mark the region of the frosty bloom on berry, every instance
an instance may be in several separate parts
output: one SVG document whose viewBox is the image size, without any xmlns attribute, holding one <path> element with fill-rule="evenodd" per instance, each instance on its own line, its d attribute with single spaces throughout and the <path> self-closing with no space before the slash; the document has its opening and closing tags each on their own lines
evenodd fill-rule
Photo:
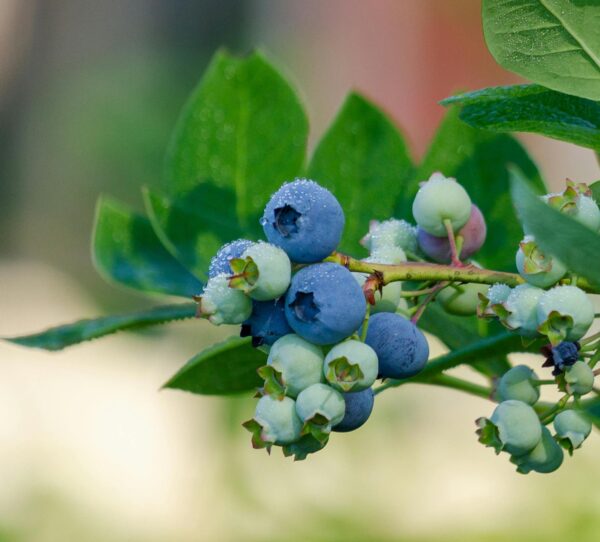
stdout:
<svg viewBox="0 0 600 542">
<path fill-rule="evenodd" d="M 252 301 L 240 291 L 229 288 L 228 283 L 228 275 L 221 274 L 209 279 L 201 296 L 197 298 L 199 302 L 198 314 L 208 318 L 210 322 L 216 325 L 227 324 L 240 324 L 249 317 L 252 311 Z"/>
<path fill-rule="evenodd" d="M 500 320 L 508 329 L 515 330 L 523 336 L 532 337 L 537 335 L 539 323 L 538 316 L 538 307 L 539 301 L 545 292 L 541 289 L 527 284 L 521 284 L 511 290 L 505 302 L 501 305 L 496 305 L 492 306 L 492 310 L 499 316 Z"/>
<path fill-rule="evenodd" d="M 232 270 L 230 266 L 230 260 L 236 258 L 240 258 L 245 250 L 251 246 L 254 242 L 244 239 L 238 239 L 222 246 L 210 262 L 208 276 L 212 278 L 219 274 L 231 274 Z"/>
<path fill-rule="evenodd" d="M 361 240 L 361 244 L 371 252 L 371 253 L 385 247 L 397 247 L 405 251 L 416 255 L 417 249 L 416 227 L 404 220 L 400 220 L 392 218 L 381 222 L 377 221 L 370 222 L 369 232 Z"/>
<path fill-rule="evenodd" d="M 296 333 L 314 344 L 324 345 L 339 342 L 353 333 L 360 327 L 366 312 L 366 302 L 362 290 L 352 275 L 346 268 L 334 263 L 319 263 L 302 268 L 294 277 L 286 297 L 285 313 L 289 323 Z"/>
<path fill-rule="evenodd" d="M 292 261 L 299 263 L 314 263 L 326 258 L 335 250 L 340 241 L 345 221 L 343 210 L 333 194 L 313 181 L 304 179 L 299 179 L 284 185 L 272 196 L 265 209 L 261 222 L 268 241 L 284 249 Z"/>
</svg>

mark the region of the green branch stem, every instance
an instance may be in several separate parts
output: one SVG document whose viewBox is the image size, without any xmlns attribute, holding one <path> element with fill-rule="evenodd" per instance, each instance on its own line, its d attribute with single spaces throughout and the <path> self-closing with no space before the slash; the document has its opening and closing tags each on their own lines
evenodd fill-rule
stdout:
<svg viewBox="0 0 600 542">
<path fill-rule="evenodd" d="M 392 265 L 371 263 L 356 259 L 341 253 L 335 252 L 325 260 L 346 266 L 350 271 L 364 273 L 378 276 L 382 286 L 393 282 L 402 281 L 432 281 L 439 282 L 443 281 L 452 282 L 490 284 L 502 283 L 514 287 L 525 282 L 521 276 L 515 273 L 506 272 L 479 268 L 471 264 L 467 264 L 459 266 L 438 264 L 427 262 L 406 262 Z M 593 286 L 580 276 L 577 280 L 577 286 L 587 292 L 592 293 L 600 293 L 600 289 Z"/>
</svg>

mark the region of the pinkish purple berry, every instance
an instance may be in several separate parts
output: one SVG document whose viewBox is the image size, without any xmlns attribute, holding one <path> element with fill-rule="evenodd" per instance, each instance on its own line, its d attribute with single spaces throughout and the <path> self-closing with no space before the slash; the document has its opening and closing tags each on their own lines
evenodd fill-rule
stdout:
<svg viewBox="0 0 600 542">
<path fill-rule="evenodd" d="M 460 256 L 463 260 L 468 258 L 479 250 L 485 241 L 487 229 L 483 215 L 477 206 L 472 205 L 471 214 L 467 222 L 455 235 L 463 237 L 463 243 Z M 417 237 L 418 243 L 421 249 L 428 257 L 437 262 L 442 263 L 449 263 L 451 260 L 450 244 L 447 237 L 437 237 L 430 234 L 418 227 Z"/>
</svg>

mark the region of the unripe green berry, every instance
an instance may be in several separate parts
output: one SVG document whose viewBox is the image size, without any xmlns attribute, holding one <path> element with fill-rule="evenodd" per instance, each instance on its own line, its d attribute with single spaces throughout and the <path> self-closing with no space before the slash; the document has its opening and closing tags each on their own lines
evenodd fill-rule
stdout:
<svg viewBox="0 0 600 542">
<path fill-rule="evenodd" d="M 322 418 L 318 423 L 324 426 L 325 431 L 330 431 L 332 426 L 336 425 L 343 419 L 345 411 L 345 403 L 343 397 L 340 392 L 325 384 L 318 383 L 310 386 L 302 391 L 298 396 L 296 402 L 296 411 L 300 419 L 306 423 L 317 418 Z"/>
<path fill-rule="evenodd" d="M 373 221 L 366 236 L 361 240 L 361 244 L 367 248 L 372 253 L 383 248 L 390 247 L 397 247 L 415 254 L 417 250 L 416 228 L 411 224 L 404 220 L 400 220 L 392 218 L 381 222 Z"/>
<path fill-rule="evenodd" d="M 555 416 L 553 423 L 559 443 L 571 453 L 575 449 L 579 448 L 590 433 L 592 428 L 592 423 L 583 413 L 575 410 L 569 409 L 561 412 Z"/>
<path fill-rule="evenodd" d="M 201 315 L 208 317 L 209 321 L 215 325 L 228 324 L 240 324 L 250 317 L 252 310 L 252 301 L 243 292 L 233 289 L 228 286 L 228 276 L 225 274 L 221 274 L 209 279 L 200 298 L 199 305 L 199 311 Z"/>
<path fill-rule="evenodd" d="M 255 426 L 259 426 L 255 435 L 261 442 L 261 444 L 272 444 L 283 445 L 291 443 L 299 439 L 301 431 L 302 425 L 301 421 L 296 412 L 295 403 L 293 399 L 286 397 L 282 400 L 278 400 L 268 396 L 264 396 L 259 399 L 256 407 L 254 419 L 247 423 L 255 422 Z"/>
<path fill-rule="evenodd" d="M 370 387 L 375 382 L 378 372 L 378 359 L 374 350 L 365 343 L 355 340 L 348 340 L 333 347 L 327 355 L 323 367 L 323 372 L 328 384 L 342 392 L 354 392 L 363 390 Z"/>
<path fill-rule="evenodd" d="M 294 398 L 304 389 L 311 385 L 322 381 L 322 376 L 324 355 L 321 347 L 317 346 L 294 334 L 288 334 L 277 340 L 272 346 L 268 354 L 267 364 L 280 373 L 281 382 L 284 387 L 285 394 Z"/>
<path fill-rule="evenodd" d="M 469 283 L 468 284 L 450 285 L 439 292 L 436 299 L 448 313 L 460 316 L 471 316 L 477 313 L 477 308 L 480 302 L 479 294 L 485 294 L 488 290 L 488 286 L 483 284 Z"/>
<path fill-rule="evenodd" d="M 540 298 L 544 295 L 544 291 L 539 288 L 526 284 L 522 284 L 512 289 L 504 305 L 509 314 L 501 321 L 510 329 L 518 330 L 519 333 L 525 336 L 536 336 L 539 323 L 538 320 L 538 306 Z"/>
<path fill-rule="evenodd" d="M 568 391 L 576 395 L 584 395 L 592 391 L 595 377 L 593 371 L 589 365 L 583 361 L 576 361 L 571 367 L 567 368 L 564 374 L 565 383 Z"/>
<path fill-rule="evenodd" d="M 533 383 L 537 378 L 535 372 L 525 365 L 518 365 L 507 371 L 500 379 L 497 390 L 500 401 L 504 401 L 512 399 L 521 401 L 530 405 L 536 404 L 540 396 L 539 387 Z"/>
<path fill-rule="evenodd" d="M 519 273 L 528 283 L 541 288 L 545 288 L 554 285 L 565 275 L 567 270 L 566 266 L 557 259 L 541 251 L 532 237 L 528 236 L 521 243 L 516 254 L 516 266 Z"/>
<path fill-rule="evenodd" d="M 564 455 L 562 450 L 549 431 L 546 427 L 542 427 L 542 434 L 541 439 L 537 445 L 531 451 L 524 455 L 513 456 L 510 461 L 517 465 L 517 472 L 527 474 L 532 471 L 540 473 L 550 473 L 558 469 L 563 461 Z"/>
<path fill-rule="evenodd" d="M 254 299 L 260 301 L 272 300 L 278 298 L 285 293 L 290 284 L 291 276 L 291 263 L 286 253 L 280 248 L 274 245 L 263 242 L 258 242 L 246 249 L 242 255 L 241 259 L 246 260 L 251 259 L 256 266 L 257 272 L 257 277 L 253 282 L 249 280 L 248 287 L 244 290 Z"/>
<path fill-rule="evenodd" d="M 547 291 L 540 297 L 537 309 L 538 321 L 541 325 L 540 330 L 544 333 L 556 344 L 562 340 L 575 341 L 583 337 L 590 327 L 594 318 L 594 308 L 589 298 L 584 291 L 575 286 L 565 285 L 555 287 Z"/>
<path fill-rule="evenodd" d="M 482 418 L 477 422 L 479 427 L 480 441 L 488 446 L 493 446 L 497 453 L 504 451 L 516 456 L 523 455 L 531 451 L 540 441 L 542 434 L 542 427 L 537 415 L 531 406 L 523 402 L 515 400 L 507 400 L 498 405 L 489 419 Z"/>
<path fill-rule="evenodd" d="M 465 189 L 454 179 L 445 177 L 440 173 L 434 173 L 427 182 L 423 183 L 416 195 L 412 207 L 413 215 L 418 225 L 424 230 L 434 236 L 443 237 L 447 232 L 444 220 L 450 220 L 453 231 L 457 231 L 467 223 L 471 213 L 471 201 Z"/>
</svg>

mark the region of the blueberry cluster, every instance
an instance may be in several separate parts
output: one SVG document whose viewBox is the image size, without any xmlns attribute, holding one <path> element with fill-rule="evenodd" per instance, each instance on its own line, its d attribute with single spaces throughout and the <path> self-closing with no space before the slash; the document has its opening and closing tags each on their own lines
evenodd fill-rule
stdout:
<svg viewBox="0 0 600 542">
<path fill-rule="evenodd" d="M 274 445 L 282 447 L 285 454 L 301 459 L 325 446 L 331 433 L 352 431 L 363 425 L 370 416 L 374 403 L 373 383 L 378 379 L 411 377 L 421 371 L 429 356 L 428 344 L 422 332 L 401 312 L 407 309 L 400 282 L 386 285 L 375 296 L 372 307 L 368 305 L 363 290 L 368 274 L 350 271 L 338 263 L 326 260 L 338 247 L 346 219 L 339 203 L 329 191 L 310 180 L 299 179 L 281 186 L 266 205 L 261 221 L 267 241 L 236 240 L 222 247 L 210 263 L 208 283 L 198 301 L 200 314 L 215 324 L 240 324 L 242 336 L 252 336 L 252 345 L 268 352 L 267 364 L 258 370 L 263 381 L 254 417 L 243 425 L 252 433 L 253 447 L 270 449 Z M 406 252 L 418 252 L 417 232 L 414 226 L 402 221 L 390 220 L 374 226 L 364 241 L 369 247 L 371 263 L 396 264 L 407 261 Z"/>
<path fill-rule="evenodd" d="M 434 302 L 453 315 L 495 319 L 530 343 L 540 340 L 546 367 L 552 367 L 552 380 L 542 380 L 528 367 L 520 364 L 507 371 L 496 383 L 492 393 L 499 404 L 490 417 L 477 420 L 480 441 L 498 452 L 507 452 L 519 472 L 552 472 L 563 462 L 563 447 L 572 453 L 589 435 L 591 427 L 579 399 L 593 390 L 595 364 L 600 358 L 599 336 L 584 338 L 596 317 L 589 296 L 577 286 L 577 280 L 559 260 L 543 252 L 528 231 L 518 248 L 515 261 L 519 275 L 511 274 L 509 284 L 485 284 L 489 272 L 470 259 L 482 246 L 486 237 L 486 221 L 461 184 L 436 172 L 417 190 L 412 209 L 416 225 L 395 218 L 373 222 L 361 242 L 370 255 L 361 261 L 336 253 L 344 229 L 345 215 L 334 195 L 311 180 L 299 179 L 283 185 L 267 202 L 261 221 L 267 241 L 236 240 L 222 247 L 210 263 L 208 282 L 199 300 L 199 313 L 215 324 L 241 324 L 241 335 L 253 338 L 251 343 L 269 356 L 258 372 L 262 380 L 254 417 L 243 425 L 252 433 L 252 445 L 257 448 L 282 447 L 284 454 L 300 459 L 325 447 L 332 432 L 349 432 L 362 426 L 373 412 L 376 379 L 407 379 L 423 371 L 429 356 L 428 343 L 416 324 L 428 305 Z M 565 192 L 544 196 L 543 201 L 592 229 L 600 229 L 600 212 L 587 186 L 568 182 Z M 556 405 L 540 402 L 540 385 L 555 384 L 565 395 Z M 467 267 L 466 278 L 478 276 L 474 283 L 455 279 Z M 412 280 L 411 267 L 421 273 L 422 279 Z M 554 435 L 547 426 L 553 423 Z"/>
</svg>

